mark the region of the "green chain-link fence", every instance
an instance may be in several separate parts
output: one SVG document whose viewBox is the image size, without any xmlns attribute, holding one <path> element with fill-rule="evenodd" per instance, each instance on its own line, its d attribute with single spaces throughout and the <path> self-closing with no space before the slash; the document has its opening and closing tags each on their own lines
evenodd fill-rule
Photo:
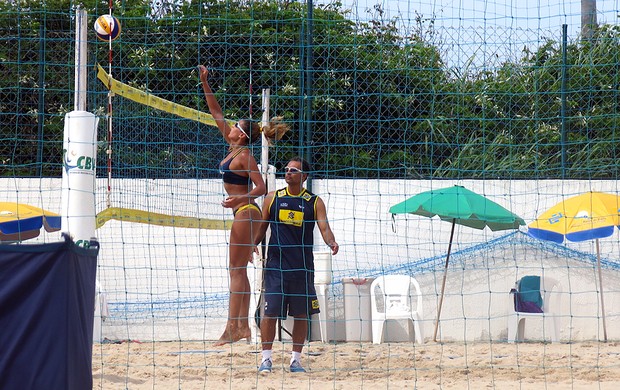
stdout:
<svg viewBox="0 0 620 390">
<path fill-rule="evenodd" d="M 379 7 L 364 21 L 336 2 L 316 5 L 310 19 L 307 4 L 291 2 L 204 1 L 153 7 L 141 1 L 115 4 L 114 13 L 122 23 L 121 37 L 113 42 L 110 56 L 108 43 L 98 40 L 90 27 L 98 14 L 108 13 L 106 2 L 85 3 L 89 16 L 89 109 L 104 117 L 108 109 L 105 85 L 95 78 L 95 63 L 111 69 L 115 79 L 185 106 L 206 110 L 195 66 L 203 63 L 212 70 L 212 84 L 228 117 L 261 119 L 260 98 L 262 88 L 271 88 L 271 114 L 284 116 L 294 129 L 272 150 L 272 161 L 277 165 L 293 154 L 302 154 L 313 160 L 318 177 L 407 178 L 617 178 L 618 29 L 613 25 L 602 25 L 588 42 L 570 35 L 564 48 L 561 25 L 554 31 L 538 31 L 539 40 L 530 40 L 532 31 L 504 30 L 493 35 L 497 42 L 482 42 L 479 49 L 494 53 L 463 66 L 454 67 L 455 45 L 463 50 L 477 44 L 478 30 L 437 29 L 433 18 L 388 18 Z M 40 5 L 36 2 L 4 2 L 0 6 L 1 67 L 3 71 L 0 92 L 1 175 L 8 176 L 59 176 L 63 114 L 73 108 L 74 3 L 62 2 Z M 113 168 L 116 177 L 211 177 L 223 151 L 215 129 L 116 97 L 113 101 Z M 107 166 L 105 153 L 99 153 L 99 167 Z M 98 138 L 102 144 L 108 139 L 105 129 Z"/>
</svg>

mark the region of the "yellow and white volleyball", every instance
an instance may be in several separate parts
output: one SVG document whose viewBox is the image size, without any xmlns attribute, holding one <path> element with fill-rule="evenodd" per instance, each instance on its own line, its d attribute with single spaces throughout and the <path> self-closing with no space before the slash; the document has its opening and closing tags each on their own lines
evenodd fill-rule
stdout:
<svg viewBox="0 0 620 390">
<path fill-rule="evenodd" d="M 98 17 L 94 24 L 94 28 L 96 32 L 98 38 L 104 41 L 114 40 L 120 36 L 121 26 L 117 18 L 109 14 L 105 14 Z"/>
</svg>

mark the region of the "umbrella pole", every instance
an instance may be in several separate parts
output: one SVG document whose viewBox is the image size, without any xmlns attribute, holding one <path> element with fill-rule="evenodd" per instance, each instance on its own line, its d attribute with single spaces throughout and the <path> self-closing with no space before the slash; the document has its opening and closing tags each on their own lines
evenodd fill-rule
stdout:
<svg viewBox="0 0 620 390">
<path fill-rule="evenodd" d="M 606 323 L 604 303 L 603 294 L 603 284 L 601 267 L 600 258 L 600 252 L 599 241 L 600 240 L 596 239 L 597 262 L 598 274 L 599 279 L 600 295 L 601 307 L 603 327 L 604 342 L 607 342 L 607 336 Z"/>
<path fill-rule="evenodd" d="M 453 239 L 454 232 L 455 228 L 455 219 L 452 220 L 452 225 L 449 244 L 446 258 L 445 267 L 442 284 L 440 297 L 435 324 L 434 334 L 433 339 L 436 343 L 440 316 L 443 302 L 446 281 L 449 261 Z"/>
</svg>

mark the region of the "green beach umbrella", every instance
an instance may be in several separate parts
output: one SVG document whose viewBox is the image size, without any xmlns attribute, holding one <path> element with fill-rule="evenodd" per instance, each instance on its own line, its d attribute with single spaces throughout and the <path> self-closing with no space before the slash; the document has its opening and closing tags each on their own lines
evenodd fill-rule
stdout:
<svg viewBox="0 0 620 390">
<path fill-rule="evenodd" d="M 487 227 L 493 231 L 516 229 L 525 224 L 524 220 L 507 209 L 485 197 L 460 186 L 456 185 L 452 187 L 425 191 L 391 207 L 389 211 L 393 214 L 414 214 L 431 218 L 437 216 L 442 220 L 452 223 L 451 231 L 447 254 L 440 298 L 437 315 L 433 340 L 437 342 L 437 333 L 444 293 L 451 248 L 456 224 L 462 225 L 481 230 Z"/>
</svg>

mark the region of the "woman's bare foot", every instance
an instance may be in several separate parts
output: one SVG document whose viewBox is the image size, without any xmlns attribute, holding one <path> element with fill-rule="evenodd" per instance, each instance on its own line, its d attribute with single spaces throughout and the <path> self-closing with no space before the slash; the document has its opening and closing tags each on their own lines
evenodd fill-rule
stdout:
<svg viewBox="0 0 620 390">
<path fill-rule="evenodd" d="M 221 346 L 232 343 L 237 340 L 234 340 L 236 332 L 235 330 L 231 329 L 231 327 L 227 326 L 227 327 L 222 335 L 216 343 L 214 343 L 214 346 Z"/>
<path fill-rule="evenodd" d="M 234 341 L 240 341 L 238 340 L 246 339 L 247 342 L 251 341 L 251 331 L 249 327 L 248 327 L 244 329 L 237 329 L 236 337 L 235 338 L 236 340 Z"/>
<path fill-rule="evenodd" d="M 222 335 L 216 343 L 214 343 L 214 346 L 220 346 L 236 342 L 245 339 L 249 342 L 251 339 L 251 331 L 249 327 L 242 329 L 235 328 L 231 326 L 227 326 L 227 327 Z"/>
</svg>

